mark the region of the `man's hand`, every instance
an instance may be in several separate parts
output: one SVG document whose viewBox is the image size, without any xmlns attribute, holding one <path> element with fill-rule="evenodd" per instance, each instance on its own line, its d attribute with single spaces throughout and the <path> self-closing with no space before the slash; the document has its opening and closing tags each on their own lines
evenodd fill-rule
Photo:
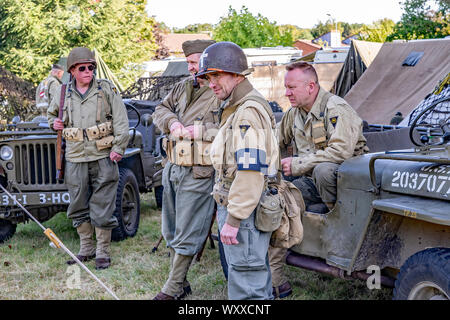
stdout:
<svg viewBox="0 0 450 320">
<path fill-rule="evenodd" d="M 175 138 L 183 137 L 187 137 L 189 138 L 191 137 L 191 133 L 187 130 L 186 129 L 181 122 L 177 121 L 178 122 L 174 122 L 170 127 L 170 134 Z"/>
<path fill-rule="evenodd" d="M 122 157 L 123 156 L 113 151 L 111 151 L 110 154 L 110 158 L 113 162 L 117 163 L 117 162 L 121 161 Z"/>
<path fill-rule="evenodd" d="M 229 245 L 240 244 L 237 240 L 237 235 L 239 228 L 234 227 L 226 223 L 225 223 L 221 231 L 220 232 L 220 236 L 221 242 L 224 244 Z"/>
<path fill-rule="evenodd" d="M 190 134 L 191 139 L 196 139 L 200 137 L 200 126 L 196 125 L 192 125 L 185 127 L 185 131 L 186 129 Z"/>
<path fill-rule="evenodd" d="M 291 167 L 292 159 L 293 159 L 292 157 L 288 157 L 281 160 L 281 162 L 283 173 L 286 176 L 291 176 L 292 174 Z"/>
<path fill-rule="evenodd" d="M 54 130 L 63 130 L 64 128 L 64 124 L 62 120 L 58 118 L 55 118 L 53 125 Z"/>
</svg>

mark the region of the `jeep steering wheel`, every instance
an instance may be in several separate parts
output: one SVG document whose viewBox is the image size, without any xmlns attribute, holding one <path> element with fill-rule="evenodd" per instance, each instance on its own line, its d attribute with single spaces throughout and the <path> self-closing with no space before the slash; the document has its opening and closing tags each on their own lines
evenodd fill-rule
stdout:
<svg viewBox="0 0 450 320">
<path fill-rule="evenodd" d="M 448 116 L 445 120 L 440 120 L 438 124 L 422 123 L 418 120 L 424 119 L 431 113 L 432 113 L 436 105 L 447 100 L 450 100 L 450 97 L 444 97 L 439 99 L 434 102 L 429 106 L 422 111 L 414 120 L 410 127 L 409 136 L 412 143 L 417 146 L 432 145 L 439 145 L 444 143 L 449 140 L 450 134 L 450 120 Z M 442 134 L 442 138 L 437 143 L 431 143 L 430 140 L 432 133 L 440 132 Z M 421 130 L 417 130 L 420 135 L 420 143 L 415 140 L 414 134 L 414 130 L 420 128 Z"/>
<path fill-rule="evenodd" d="M 136 129 L 139 125 L 141 121 L 141 115 L 137 108 L 135 107 L 131 104 L 127 102 L 124 102 L 124 106 L 125 105 L 127 109 L 132 109 L 137 115 L 137 122 L 135 126 L 130 128 L 131 129 L 136 130 Z M 126 111 L 129 112 L 129 110 Z"/>
</svg>

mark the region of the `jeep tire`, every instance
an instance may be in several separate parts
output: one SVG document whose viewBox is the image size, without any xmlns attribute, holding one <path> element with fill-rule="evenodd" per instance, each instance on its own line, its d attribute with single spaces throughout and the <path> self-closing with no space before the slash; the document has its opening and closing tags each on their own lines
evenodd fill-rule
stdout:
<svg viewBox="0 0 450 320">
<path fill-rule="evenodd" d="M 129 237 L 133 237 L 137 232 L 139 226 L 140 212 L 140 199 L 139 190 L 136 178 L 133 172 L 127 168 L 119 168 L 119 180 L 116 198 L 116 207 L 114 215 L 118 219 L 119 226 L 113 229 L 111 237 L 112 241 L 120 241 Z"/>
<path fill-rule="evenodd" d="M 431 248 L 419 252 L 409 257 L 401 268 L 396 281 L 395 280 L 394 297 L 395 300 L 448 300 L 450 296 L 450 248 Z"/>
<path fill-rule="evenodd" d="M 2 243 L 6 241 L 13 236 L 16 230 L 17 225 L 7 220 L 1 219 L 0 220 L 0 243 Z"/>
</svg>

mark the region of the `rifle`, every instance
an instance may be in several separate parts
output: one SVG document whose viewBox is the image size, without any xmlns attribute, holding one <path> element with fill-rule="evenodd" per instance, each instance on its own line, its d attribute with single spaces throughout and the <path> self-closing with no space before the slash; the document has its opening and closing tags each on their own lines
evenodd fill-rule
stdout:
<svg viewBox="0 0 450 320">
<path fill-rule="evenodd" d="M 62 138 L 62 130 L 58 130 L 57 133 L 57 139 L 56 162 L 56 177 L 59 181 L 64 179 L 65 157 L 65 142 Z M 62 120 L 63 116 L 63 108 L 65 97 L 66 88 L 67 84 L 63 84 L 61 88 L 61 91 L 59 109 L 58 118 Z"/>
</svg>

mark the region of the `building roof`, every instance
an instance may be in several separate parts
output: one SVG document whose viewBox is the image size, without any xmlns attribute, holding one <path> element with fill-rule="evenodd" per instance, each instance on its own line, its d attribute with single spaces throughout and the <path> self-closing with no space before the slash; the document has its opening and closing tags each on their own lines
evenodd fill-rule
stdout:
<svg viewBox="0 0 450 320">
<path fill-rule="evenodd" d="M 300 43 L 311 46 L 315 48 L 320 49 L 321 47 L 321 46 L 317 44 L 312 42 L 312 40 L 301 39 L 297 39 L 296 41 L 295 39 L 295 43 L 299 42 Z M 294 45 L 295 47 L 295 44 Z"/>
<path fill-rule="evenodd" d="M 204 33 L 194 34 L 169 33 L 163 35 L 163 44 L 169 49 L 169 53 L 172 54 L 176 54 L 183 53 L 182 47 L 182 43 L 189 40 L 194 40 L 198 39 L 205 40 L 211 40 L 211 37 L 207 34 Z"/>
</svg>

